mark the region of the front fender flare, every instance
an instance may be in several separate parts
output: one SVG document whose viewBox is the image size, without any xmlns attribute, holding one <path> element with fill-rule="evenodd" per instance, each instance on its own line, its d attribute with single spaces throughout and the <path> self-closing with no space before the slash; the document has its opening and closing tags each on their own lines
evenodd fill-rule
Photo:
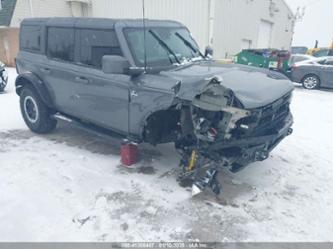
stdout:
<svg viewBox="0 0 333 249">
<path fill-rule="evenodd" d="M 45 84 L 38 76 L 31 72 L 28 72 L 21 74 L 17 77 L 15 82 L 16 92 L 19 96 L 21 94 L 22 88 L 26 85 L 30 84 L 31 85 L 35 88 L 42 100 L 49 108 L 53 108 L 54 104 L 50 94 Z"/>
</svg>

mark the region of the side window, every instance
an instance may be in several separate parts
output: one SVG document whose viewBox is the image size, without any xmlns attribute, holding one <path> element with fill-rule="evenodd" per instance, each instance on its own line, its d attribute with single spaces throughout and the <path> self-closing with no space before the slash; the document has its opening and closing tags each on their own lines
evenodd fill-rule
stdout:
<svg viewBox="0 0 333 249">
<path fill-rule="evenodd" d="M 318 51 L 313 54 L 313 56 L 318 57 L 320 57 L 327 56 L 329 51 L 326 49 L 322 49 Z"/>
<path fill-rule="evenodd" d="M 24 25 L 21 27 L 20 34 L 20 38 L 21 36 L 20 43 L 20 48 L 23 50 L 29 51 L 38 52 L 41 50 L 41 26 Z"/>
<path fill-rule="evenodd" d="M 80 62 L 83 64 L 89 65 L 94 67 L 101 68 L 102 60 L 103 55 L 122 55 L 120 47 L 115 31 L 111 30 L 100 30 L 82 29 L 80 33 L 80 43 L 81 41 L 80 50 Z"/>
<path fill-rule="evenodd" d="M 326 60 L 326 65 L 328 65 L 333 66 L 333 59 L 330 59 Z"/>
<path fill-rule="evenodd" d="M 66 28 L 50 27 L 49 29 L 48 27 L 47 44 L 47 56 L 51 58 L 57 59 L 65 61 L 73 61 L 74 59 L 74 29 L 70 28 Z"/>
</svg>

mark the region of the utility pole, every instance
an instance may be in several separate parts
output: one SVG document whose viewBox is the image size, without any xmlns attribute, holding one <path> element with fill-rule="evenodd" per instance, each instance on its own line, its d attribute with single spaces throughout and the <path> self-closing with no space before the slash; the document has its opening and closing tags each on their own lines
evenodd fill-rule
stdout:
<svg viewBox="0 0 333 249">
<path fill-rule="evenodd" d="M 304 6 L 305 7 L 300 8 L 302 7 L 298 7 L 294 16 L 294 18 L 295 22 L 299 22 L 303 21 L 303 18 L 305 14 L 305 11 L 306 7 Z"/>
<path fill-rule="evenodd" d="M 214 29 L 214 25 L 215 9 L 215 0 L 209 0 L 208 3 L 208 43 L 207 45 L 211 47 L 213 46 Z"/>
<path fill-rule="evenodd" d="M 297 7 L 296 12 L 291 18 L 292 20 L 292 38 L 290 44 L 290 48 L 292 45 L 294 37 L 295 27 L 297 22 L 302 22 L 303 20 L 304 14 L 305 16 L 305 11 L 306 7 L 304 5 L 301 9 L 301 7 Z"/>
</svg>

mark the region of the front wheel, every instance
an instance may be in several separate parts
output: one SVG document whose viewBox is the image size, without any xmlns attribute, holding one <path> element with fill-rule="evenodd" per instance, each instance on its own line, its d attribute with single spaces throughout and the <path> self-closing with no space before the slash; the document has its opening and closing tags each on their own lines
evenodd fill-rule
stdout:
<svg viewBox="0 0 333 249">
<path fill-rule="evenodd" d="M 318 88 L 320 84 L 320 80 L 318 76 L 314 75 L 308 75 L 304 77 L 302 81 L 302 84 L 305 89 L 312 90 Z"/>
<path fill-rule="evenodd" d="M 3 78 L 3 76 L 0 76 L 0 92 L 4 92 L 4 90 L 7 84 L 7 80 L 6 82 L 7 79 Z"/>
<path fill-rule="evenodd" d="M 25 86 L 22 91 L 20 95 L 20 106 L 22 115 L 24 120 L 27 125 L 33 132 L 42 134 L 47 133 L 51 131 L 56 127 L 57 121 L 51 117 L 51 111 L 44 103 L 37 92 L 33 87 L 29 86 Z"/>
</svg>

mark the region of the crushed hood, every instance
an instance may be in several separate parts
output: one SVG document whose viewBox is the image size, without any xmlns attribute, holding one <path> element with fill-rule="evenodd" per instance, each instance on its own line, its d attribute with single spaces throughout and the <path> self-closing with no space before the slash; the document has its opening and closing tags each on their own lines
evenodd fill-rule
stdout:
<svg viewBox="0 0 333 249">
<path fill-rule="evenodd" d="M 226 88 L 231 90 L 246 109 L 251 109 L 261 107 L 269 104 L 280 98 L 284 95 L 293 90 L 293 85 L 290 80 L 281 74 L 270 70 L 258 68 L 235 64 L 223 64 L 212 61 L 205 61 L 198 63 L 196 63 L 178 68 L 174 70 L 166 71 L 162 71 L 159 75 L 173 80 L 168 82 L 174 85 L 177 82 L 181 82 L 180 88 L 178 94 L 177 94 L 179 98 L 192 101 L 195 96 L 201 93 L 213 77 L 218 77 L 222 80 L 221 85 Z M 167 88 L 167 85 L 162 86 Z"/>
</svg>

